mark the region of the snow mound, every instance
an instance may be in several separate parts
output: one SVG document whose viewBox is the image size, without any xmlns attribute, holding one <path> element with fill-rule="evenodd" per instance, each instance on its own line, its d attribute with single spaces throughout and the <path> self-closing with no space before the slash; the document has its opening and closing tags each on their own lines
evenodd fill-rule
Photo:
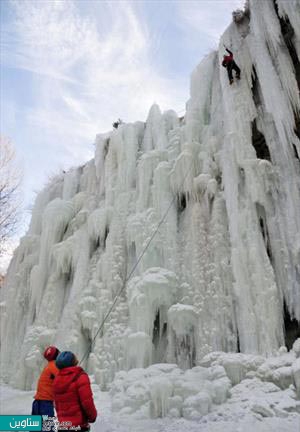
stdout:
<svg viewBox="0 0 300 432">
<path fill-rule="evenodd" d="M 239 411 L 241 416 L 251 415 L 258 419 L 276 417 L 285 418 L 291 415 L 300 414 L 300 401 L 297 397 L 300 389 L 300 363 L 293 352 L 285 353 L 279 350 L 278 355 L 267 359 L 259 356 L 244 355 L 240 354 L 212 353 L 206 356 L 202 362 L 203 366 L 198 366 L 185 371 L 173 364 L 157 364 L 144 369 L 132 369 L 127 372 L 118 372 L 111 386 L 112 407 L 113 411 L 122 415 L 132 415 L 137 418 L 153 418 L 162 417 L 177 418 L 182 417 L 189 420 L 199 421 L 207 415 L 207 421 L 228 420 Z"/>
<path fill-rule="evenodd" d="M 206 355 L 200 362 L 201 365 L 206 367 L 218 365 L 223 366 L 233 386 L 248 378 L 258 378 L 262 381 L 267 381 L 273 383 L 281 389 L 286 389 L 290 387 L 290 385 L 297 383 L 296 376 L 298 377 L 298 370 L 296 357 L 296 353 L 292 350 L 288 353 L 285 347 L 281 347 L 278 351 L 276 356 L 268 358 L 260 356 L 242 354 L 215 352 Z"/>
<path fill-rule="evenodd" d="M 246 379 L 236 386 L 231 391 L 231 403 L 238 402 L 247 409 L 258 415 L 258 418 L 269 417 L 287 417 L 291 413 L 300 413 L 300 401 L 296 399 L 294 388 L 289 388 L 283 391 L 273 383 L 267 382 L 263 382 L 256 378 L 252 379 Z"/>
<path fill-rule="evenodd" d="M 158 364 L 150 366 L 146 369 L 133 369 L 128 372 L 119 372 L 116 376 L 112 384 L 110 392 L 112 399 L 112 409 L 120 414 L 133 414 L 137 417 L 141 418 L 174 417 L 182 417 L 195 420 L 211 411 L 214 405 L 224 403 L 228 398 L 231 385 L 223 367 L 221 366 L 215 366 L 210 368 L 196 367 L 184 372 L 177 365 L 167 364 Z"/>
</svg>

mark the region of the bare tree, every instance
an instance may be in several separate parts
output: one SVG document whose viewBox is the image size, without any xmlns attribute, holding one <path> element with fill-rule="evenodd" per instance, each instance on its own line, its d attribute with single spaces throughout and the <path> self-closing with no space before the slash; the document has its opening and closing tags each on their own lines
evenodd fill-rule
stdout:
<svg viewBox="0 0 300 432">
<path fill-rule="evenodd" d="M 10 238 L 16 231 L 19 218 L 20 198 L 19 190 L 22 176 L 16 162 L 16 157 L 14 148 L 10 140 L 6 137 L 0 136 L 0 256 L 2 256 L 6 249 L 6 245 Z"/>
</svg>

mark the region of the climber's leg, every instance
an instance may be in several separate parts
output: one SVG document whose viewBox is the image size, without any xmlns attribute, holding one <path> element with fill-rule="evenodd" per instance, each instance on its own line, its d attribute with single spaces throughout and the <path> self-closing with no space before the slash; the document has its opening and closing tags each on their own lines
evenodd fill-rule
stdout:
<svg viewBox="0 0 300 432">
<path fill-rule="evenodd" d="M 236 65 L 235 61 L 233 61 L 232 68 L 233 69 L 235 70 L 236 74 L 236 78 L 239 79 L 240 79 L 240 75 L 241 71 L 237 64 Z"/>
<path fill-rule="evenodd" d="M 233 82 L 232 67 L 232 63 L 230 63 L 227 65 L 227 69 L 229 81 L 230 84 L 234 83 Z"/>
</svg>

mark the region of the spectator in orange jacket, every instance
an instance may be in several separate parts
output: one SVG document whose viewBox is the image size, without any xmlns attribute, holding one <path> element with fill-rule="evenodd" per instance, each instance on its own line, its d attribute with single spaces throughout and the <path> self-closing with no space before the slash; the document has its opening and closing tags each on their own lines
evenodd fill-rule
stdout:
<svg viewBox="0 0 300 432">
<path fill-rule="evenodd" d="M 53 393 L 53 385 L 54 379 L 58 373 L 58 370 L 55 364 L 55 360 L 60 352 L 55 346 L 48 346 L 44 352 L 44 356 L 48 363 L 44 368 L 39 378 L 37 387 L 37 391 L 34 397 L 34 401 L 32 407 L 32 415 L 47 415 L 50 417 L 54 417 L 54 406 L 53 402 L 54 398 Z"/>
</svg>

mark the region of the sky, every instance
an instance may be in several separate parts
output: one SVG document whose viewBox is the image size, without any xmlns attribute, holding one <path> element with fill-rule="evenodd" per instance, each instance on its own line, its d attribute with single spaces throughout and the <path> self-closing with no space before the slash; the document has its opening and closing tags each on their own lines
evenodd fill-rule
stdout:
<svg viewBox="0 0 300 432">
<path fill-rule="evenodd" d="M 217 48 L 219 38 L 231 21 L 232 11 L 243 6 L 245 0 L 36 0 L 0 0 L 1 37 L 0 42 L 0 133 L 14 143 L 23 173 L 23 217 L 20 229 L 12 242 L 11 250 L 16 244 L 19 237 L 25 233 L 30 219 L 30 212 L 37 194 L 54 174 L 71 167 L 81 165 L 93 157 L 95 135 L 110 130 L 112 122 L 119 118 L 126 122 L 145 120 L 152 104 L 157 103 L 162 110 L 173 109 L 182 115 L 189 96 L 189 82 L 191 72 L 206 54 Z M 0 271 L 7 265 L 9 254 L 0 263 Z"/>
</svg>

